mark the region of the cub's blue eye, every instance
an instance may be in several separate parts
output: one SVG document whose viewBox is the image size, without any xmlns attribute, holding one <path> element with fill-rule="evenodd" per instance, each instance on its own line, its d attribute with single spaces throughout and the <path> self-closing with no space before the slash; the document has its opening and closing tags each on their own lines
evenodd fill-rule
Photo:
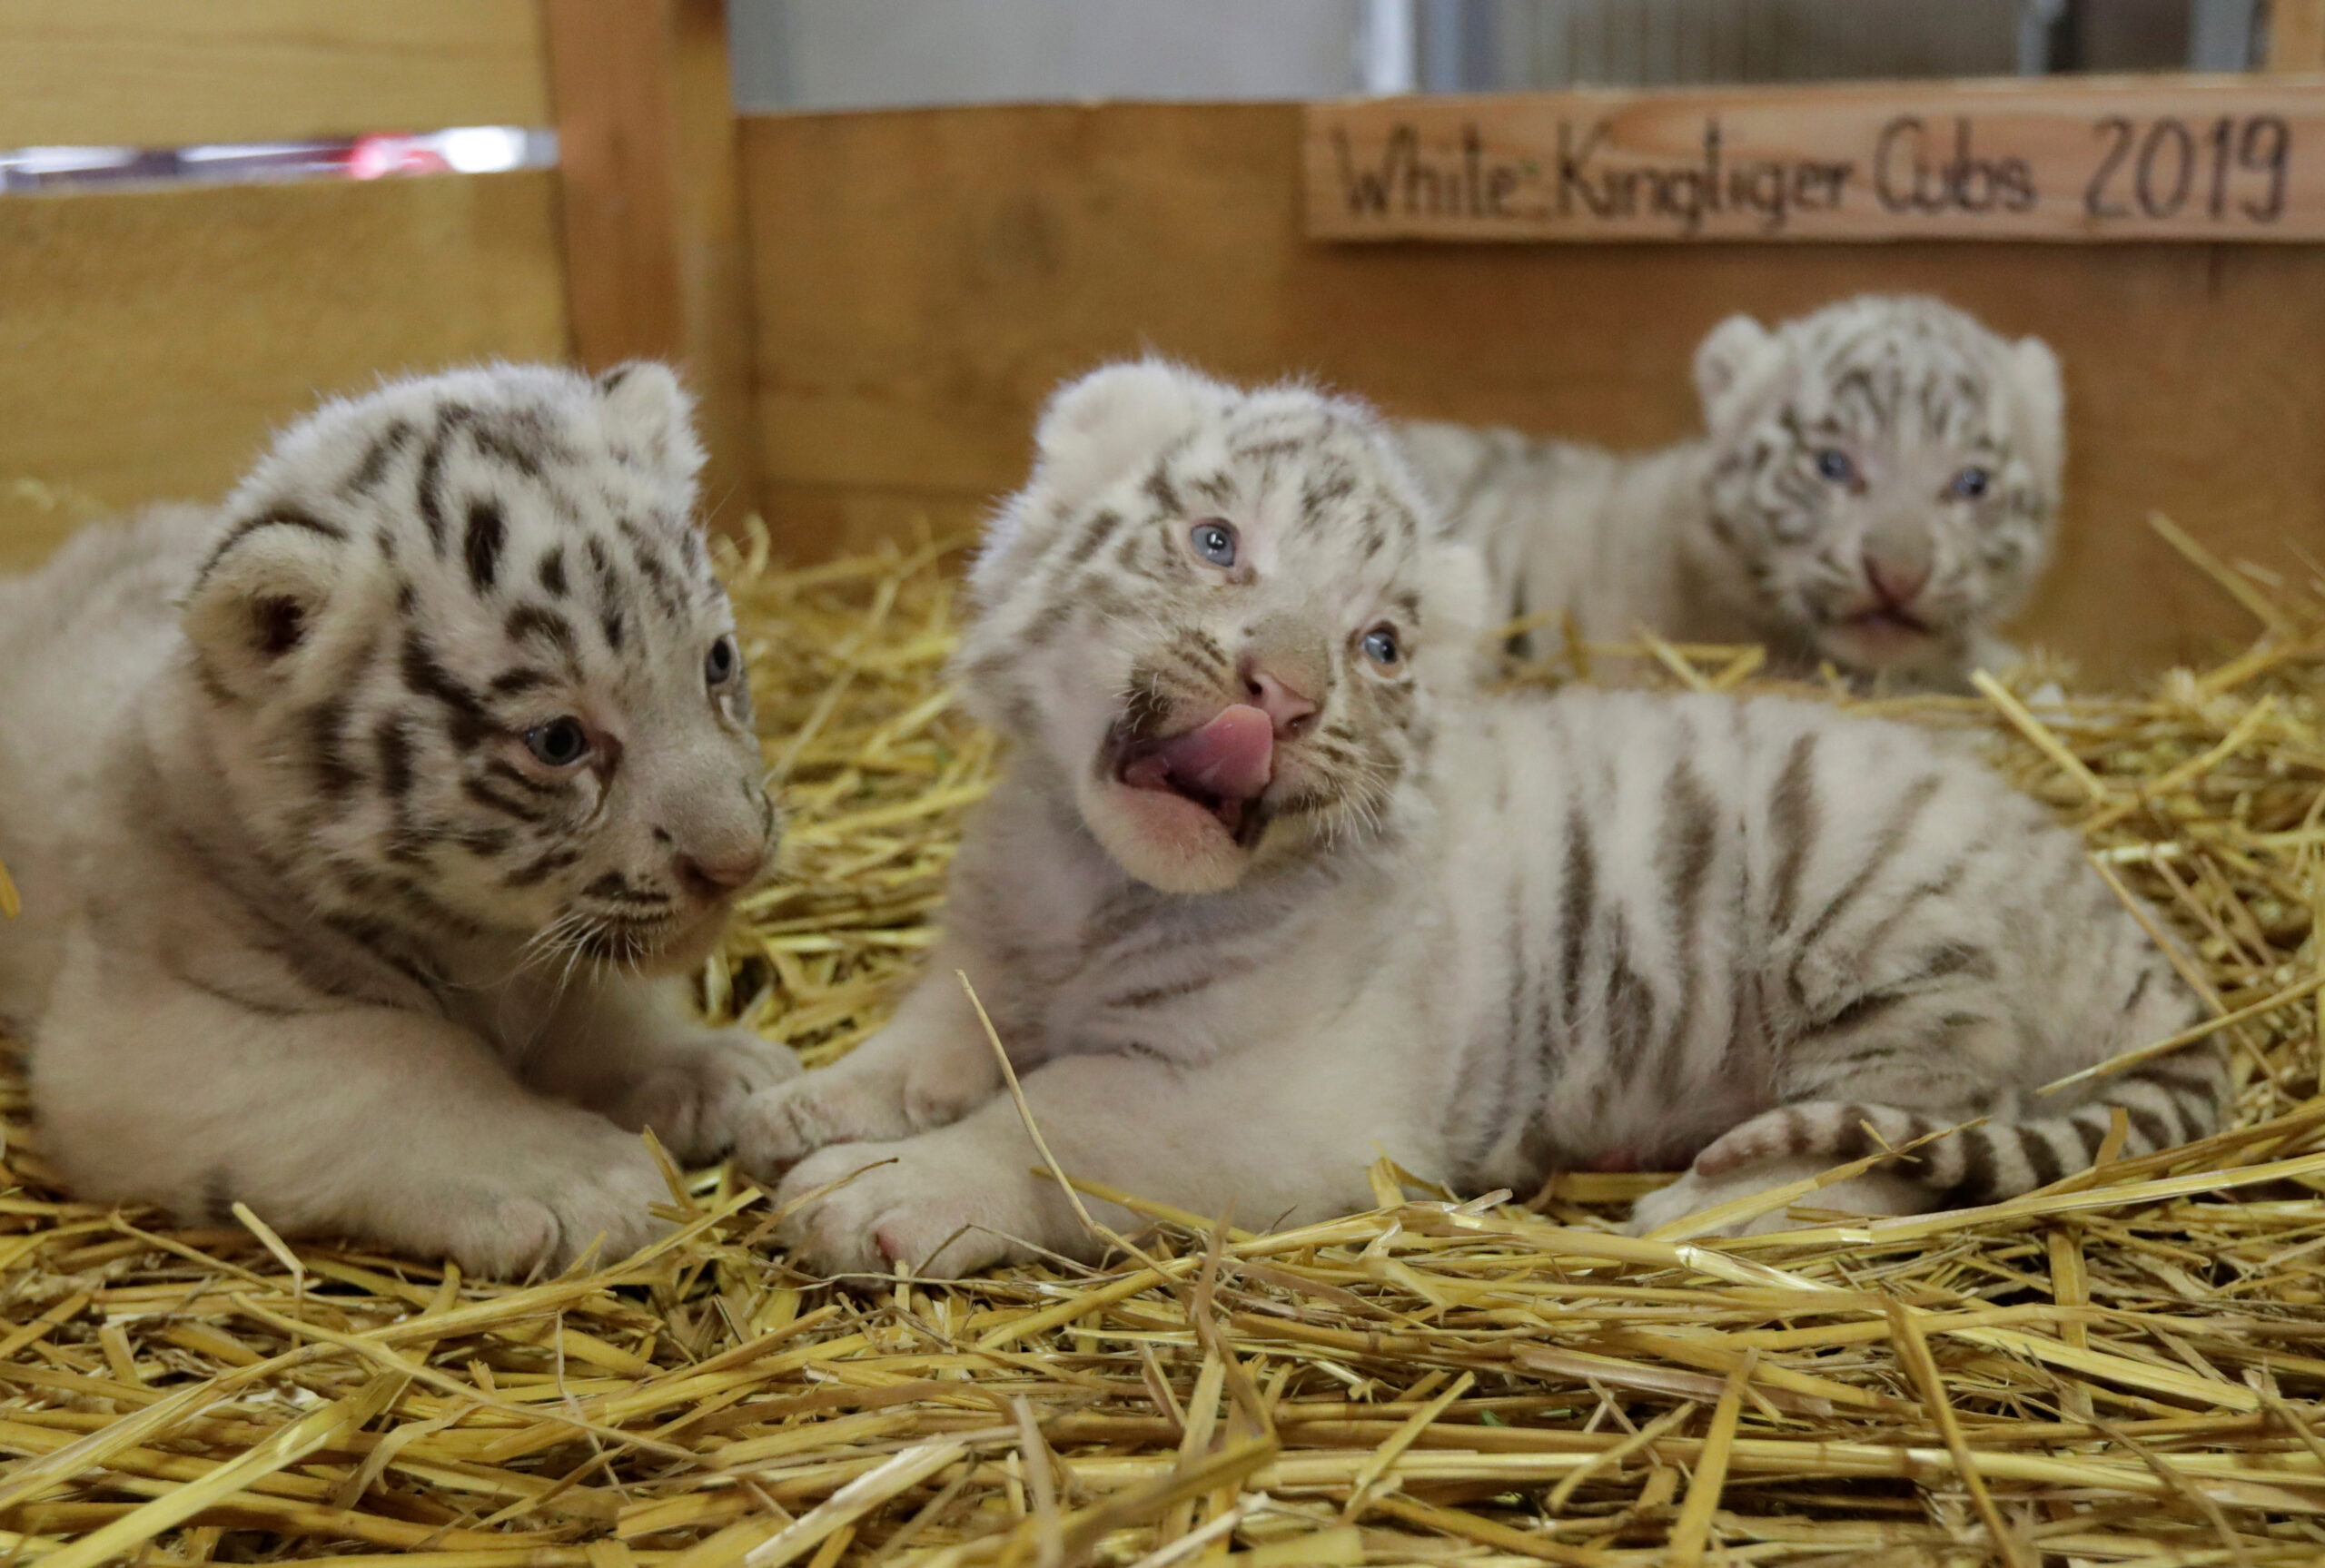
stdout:
<svg viewBox="0 0 2325 1568">
<path fill-rule="evenodd" d="M 734 639 L 731 636 L 721 636 L 713 644 L 706 656 L 705 673 L 707 684 L 714 688 L 723 686 L 733 678 L 739 666 L 739 658 Z"/>
<path fill-rule="evenodd" d="M 1195 523 L 1190 532 L 1190 540 L 1197 554 L 1210 563 L 1222 567 L 1232 567 L 1237 559 L 1237 532 L 1231 525 L 1213 519 Z"/>
<path fill-rule="evenodd" d="M 532 728 L 524 736 L 525 745 L 536 760 L 551 768 L 570 767 L 584 759 L 590 752 L 590 742 L 585 726 L 576 718 L 566 715 Z"/>
<path fill-rule="evenodd" d="M 1991 485 L 1991 477 L 1986 469 L 1974 466 L 1964 468 L 1954 476 L 1949 486 L 1950 494 L 1959 498 L 1976 499 L 1985 496 Z"/>
<path fill-rule="evenodd" d="M 1396 665 L 1402 655 L 1396 634 L 1388 627 L 1377 627 L 1366 633 L 1361 642 L 1362 650 L 1374 663 L 1385 668 Z"/>
<path fill-rule="evenodd" d="M 1819 449 L 1815 455 L 1815 468 L 1820 477 L 1837 485 L 1853 482 L 1856 476 L 1856 467 L 1847 455 L 1837 449 Z"/>
</svg>

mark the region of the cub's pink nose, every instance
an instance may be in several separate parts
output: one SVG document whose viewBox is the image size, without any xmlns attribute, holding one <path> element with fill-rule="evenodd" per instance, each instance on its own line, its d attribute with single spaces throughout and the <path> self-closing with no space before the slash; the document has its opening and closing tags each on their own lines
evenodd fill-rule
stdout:
<svg viewBox="0 0 2325 1568">
<path fill-rule="evenodd" d="M 1305 694 L 1258 663 L 1246 660 L 1242 675 L 1249 703 L 1267 715 L 1277 735 L 1291 735 L 1317 712 L 1317 705 Z"/>
<path fill-rule="evenodd" d="M 1864 558 L 1865 572 L 1869 583 L 1886 604 L 1900 607 L 1909 606 L 1920 594 L 1930 578 L 1929 564 L 1919 562 L 1885 561 L 1870 552 Z"/>
<path fill-rule="evenodd" d="M 702 898 L 716 898 L 747 885 L 759 873 L 764 855 L 754 853 L 745 857 L 700 858 L 683 854 L 678 862 L 678 873 L 691 893 Z"/>
</svg>

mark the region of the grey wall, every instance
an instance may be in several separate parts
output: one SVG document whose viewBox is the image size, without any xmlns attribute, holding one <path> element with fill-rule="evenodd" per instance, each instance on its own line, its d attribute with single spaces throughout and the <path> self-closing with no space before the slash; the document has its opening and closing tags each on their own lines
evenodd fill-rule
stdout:
<svg viewBox="0 0 2325 1568">
<path fill-rule="evenodd" d="M 1637 84 L 1994 75 L 2047 69 L 2239 69 L 2253 56 L 2258 0 L 729 0 L 737 102 L 746 110 L 861 108 L 956 103 L 1117 99 L 1310 98 L 1362 92 L 1491 90 L 1588 84 Z"/>
<path fill-rule="evenodd" d="M 1346 94 L 1360 87 L 1355 54 L 1365 0 L 730 0 L 730 32 L 739 106 L 744 109 L 883 107 L 930 104 L 1100 98 L 1297 98 Z"/>
</svg>

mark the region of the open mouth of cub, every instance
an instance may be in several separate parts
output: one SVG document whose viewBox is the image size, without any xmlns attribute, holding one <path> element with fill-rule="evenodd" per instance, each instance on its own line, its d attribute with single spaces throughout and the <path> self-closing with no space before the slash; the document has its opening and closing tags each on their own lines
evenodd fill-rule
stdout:
<svg viewBox="0 0 2325 1568">
<path fill-rule="evenodd" d="M 1214 819 L 1236 843 L 1247 847 L 1257 841 L 1266 821 L 1264 796 L 1273 776 L 1273 722 L 1258 707 L 1232 705 L 1203 725 L 1172 735 L 1126 742 L 1119 747 L 1113 773 L 1116 782 L 1132 790 L 1166 794 L 1197 805 Z"/>
<path fill-rule="evenodd" d="M 1881 606 L 1843 617 L 1839 624 L 1848 630 L 1877 637 L 1889 638 L 1924 637 L 1930 635 L 1932 629 L 1926 622 L 1905 609 L 1892 606 Z"/>
</svg>

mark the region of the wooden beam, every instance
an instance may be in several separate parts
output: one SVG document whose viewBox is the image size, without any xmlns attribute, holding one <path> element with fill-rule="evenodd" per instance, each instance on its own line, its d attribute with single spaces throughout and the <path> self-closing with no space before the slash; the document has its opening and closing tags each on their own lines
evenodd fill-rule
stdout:
<svg viewBox="0 0 2325 1568">
<path fill-rule="evenodd" d="M 2325 0 L 2269 0 L 2267 69 L 2273 73 L 2325 71 Z"/>
<path fill-rule="evenodd" d="M 750 400 L 750 330 L 724 14 L 722 0 L 545 0 L 563 182 L 568 296 L 576 355 L 592 370 L 639 357 L 677 363 L 698 399 L 700 425 L 712 458 L 703 488 L 707 514 L 729 526 L 756 502 L 756 429 Z"/>
<path fill-rule="evenodd" d="M 169 147 L 213 142 L 262 142 L 480 124 L 539 127 L 549 123 L 549 99 L 536 0 L 400 0 L 390 5 L 285 0 L 10 0 L 0 10 L 0 148 L 57 143 Z"/>
</svg>

